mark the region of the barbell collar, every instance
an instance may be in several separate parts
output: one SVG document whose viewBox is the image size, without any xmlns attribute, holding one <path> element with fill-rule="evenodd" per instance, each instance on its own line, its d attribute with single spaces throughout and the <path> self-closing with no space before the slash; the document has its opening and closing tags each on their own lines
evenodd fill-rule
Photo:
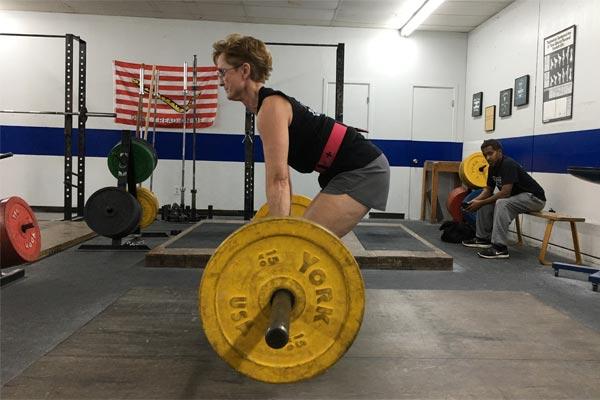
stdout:
<svg viewBox="0 0 600 400">
<path fill-rule="evenodd" d="M 271 307 L 270 322 L 265 334 L 265 341 L 271 348 L 278 349 L 282 348 L 289 342 L 289 331 L 290 317 L 293 301 L 293 296 L 291 292 L 285 289 L 278 289 L 273 295 L 271 301 Z"/>
</svg>

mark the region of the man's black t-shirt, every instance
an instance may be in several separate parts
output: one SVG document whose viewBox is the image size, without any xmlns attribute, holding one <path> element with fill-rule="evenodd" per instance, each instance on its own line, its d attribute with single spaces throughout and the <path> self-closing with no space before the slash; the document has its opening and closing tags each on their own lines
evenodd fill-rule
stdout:
<svg viewBox="0 0 600 400">
<path fill-rule="evenodd" d="M 531 193 L 536 197 L 546 202 L 544 189 L 523 169 L 523 167 L 510 157 L 504 155 L 501 160 L 489 169 L 488 175 L 487 186 L 493 190 L 495 185 L 500 191 L 504 184 L 513 184 L 510 196 L 516 195 L 520 193 L 527 192 Z"/>
</svg>

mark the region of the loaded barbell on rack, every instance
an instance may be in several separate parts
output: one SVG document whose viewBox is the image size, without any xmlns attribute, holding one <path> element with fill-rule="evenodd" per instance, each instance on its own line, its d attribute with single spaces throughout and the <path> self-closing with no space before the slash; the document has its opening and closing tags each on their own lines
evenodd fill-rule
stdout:
<svg viewBox="0 0 600 400">
<path fill-rule="evenodd" d="M 357 261 L 338 237 L 323 227 L 308 220 L 290 217 L 258 219 L 240 228 L 221 243 L 205 267 L 199 290 L 199 312 L 206 337 L 219 356 L 237 371 L 257 380 L 274 383 L 294 382 L 311 378 L 323 372 L 337 361 L 350 347 L 360 328 L 364 311 L 364 285 Z"/>
</svg>

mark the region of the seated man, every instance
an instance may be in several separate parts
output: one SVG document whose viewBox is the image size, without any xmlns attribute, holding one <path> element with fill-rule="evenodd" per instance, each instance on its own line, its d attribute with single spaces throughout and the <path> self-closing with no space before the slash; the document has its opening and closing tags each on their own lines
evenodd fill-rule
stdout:
<svg viewBox="0 0 600 400">
<path fill-rule="evenodd" d="M 519 213 L 542 210 L 546 200 L 544 190 L 518 163 L 511 158 L 504 155 L 500 142 L 494 139 L 488 139 L 483 142 L 481 149 L 489 165 L 487 184 L 480 195 L 467 204 L 465 210 L 471 212 L 477 211 L 476 226 L 476 237 L 462 242 L 464 246 L 471 247 L 486 248 L 477 254 L 484 258 L 508 258 L 507 239 L 508 228 L 512 220 L 516 218 Z M 498 187 L 499 191 L 494 194 L 494 186 Z"/>
</svg>

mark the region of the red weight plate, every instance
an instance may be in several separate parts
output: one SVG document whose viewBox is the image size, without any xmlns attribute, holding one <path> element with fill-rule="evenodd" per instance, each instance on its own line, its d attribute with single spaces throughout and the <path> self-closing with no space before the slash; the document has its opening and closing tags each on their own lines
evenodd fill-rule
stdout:
<svg viewBox="0 0 600 400">
<path fill-rule="evenodd" d="M 461 186 L 452 190 L 449 195 L 447 201 L 446 205 L 449 212 L 455 222 L 463 222 L 463 216 L 461 208 L 461 205 L 465 197 L 468 193 L 467 189 Z"/>
<path fill-rule="evenodd" d="M 34 261 L 39 257 L 41 249 L 41 235 L 38 223 L 34 213 L 26 202 L 21 197 L 13 196 L 0 201 L 0 235 L 2 236 L 1 243 L 1 254 L 0 264 L 4 267 L 21 263 Z"/>
</svg>

